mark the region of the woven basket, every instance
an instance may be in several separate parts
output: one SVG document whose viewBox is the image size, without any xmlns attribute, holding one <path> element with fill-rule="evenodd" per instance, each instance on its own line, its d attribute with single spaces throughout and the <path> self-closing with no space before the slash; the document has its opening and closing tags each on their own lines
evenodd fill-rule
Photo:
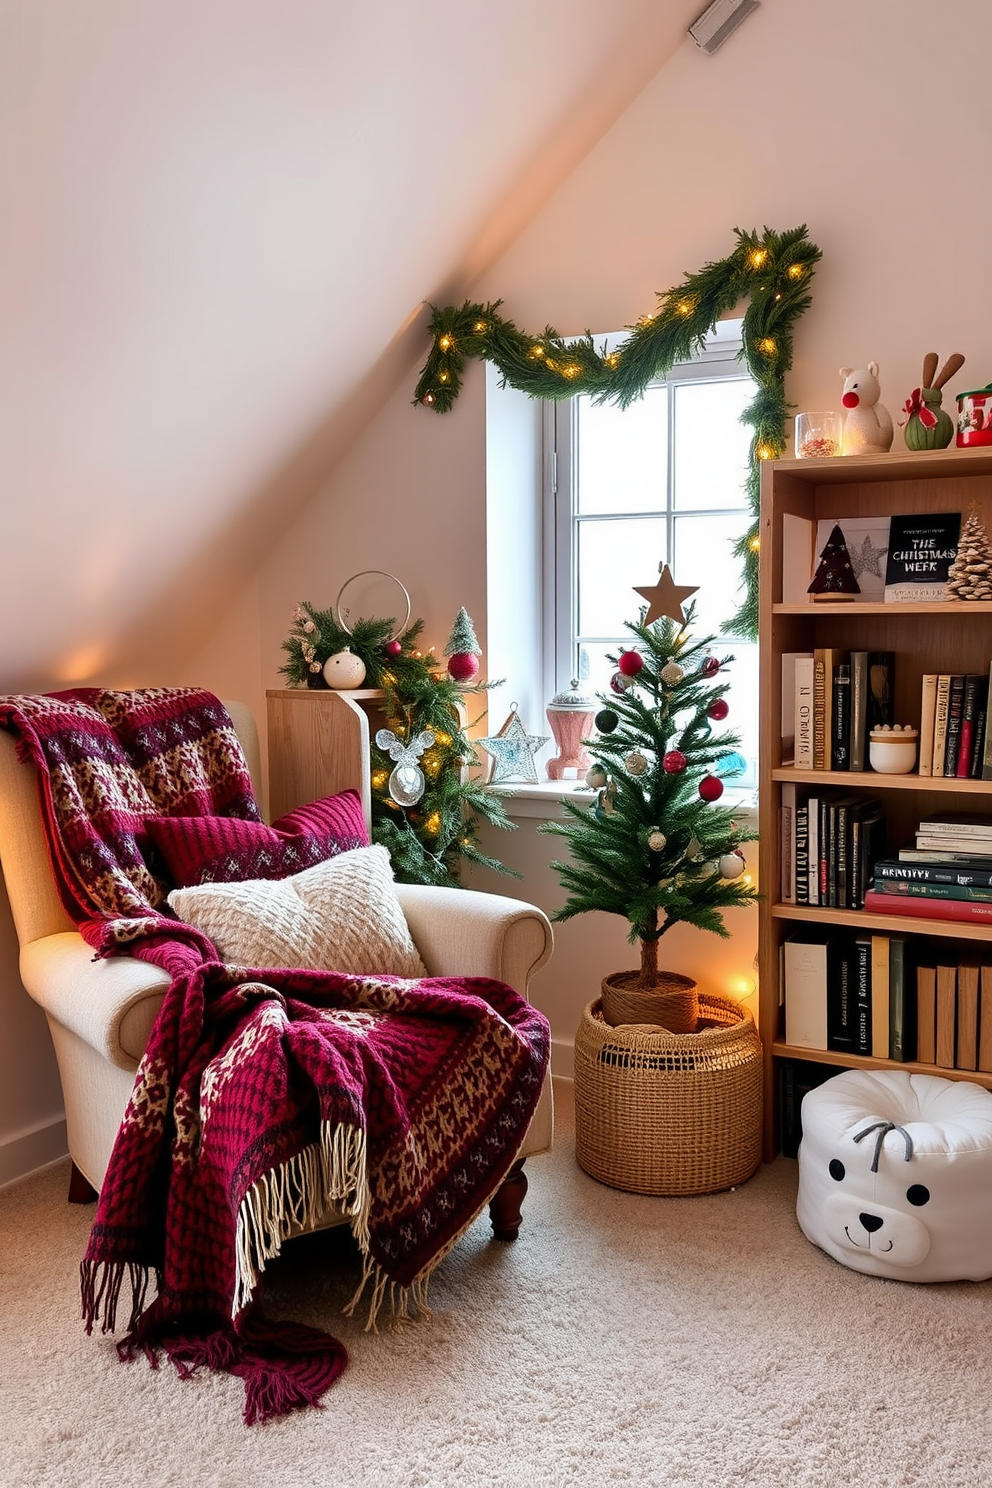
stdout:
<svg viewBox="0 0 992 1488">
<path fill-rule="evenodd" d="M 574 1072 L 576 1158 L 586 1173 L 613 1187 L 636 1193 L 673 1196 L 716 1192 L 746 1181 L 758 1167 L 761 1154 L 762 1081 L 760 1041 L 750 1012 L 731 999 L 700 993 L 700 1032 L 680 1035 L 647 1025 L 608 1026 L 598 1000 L 585 1007 L 575 1041 Z"/>
<path fill-rule="evenodd" d="M 648 1023 L 659 1024 L 673 1033 L 695 1032 L 699 1016 L 698 984 L 688 976 L 666 971 L 659 972 L 653 988 L 643 989 L 638 986 L 640 975 L 637 971 L 615 972 L 604 979 L 601 986 L 601 1013 L 605 1022 L 613 1026 Z"/>
</svg>

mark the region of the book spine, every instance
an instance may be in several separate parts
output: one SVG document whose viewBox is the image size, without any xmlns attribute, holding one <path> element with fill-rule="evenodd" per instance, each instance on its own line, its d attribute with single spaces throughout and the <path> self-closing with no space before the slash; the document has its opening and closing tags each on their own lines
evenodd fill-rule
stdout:
<svg viewBox="0 0 992 1488">
<path fill-rule="evenodd" d="M 959 963 L 957 971 L 956 1046 L 956 1068 L 975 1072 L 978 1066 L 980 965 L 971 963 Z"/>
<path fill-rule="evenodd" d="M 968 774 L 970 778 L 976 779 L 981 778 L 986 736 L 988 709 L 988 679 L 984 679 L 978 694 L 973 741 Z"/>
<path fill-rule="evenodd" d="M 937 883 L 923 883 L 912 881 L 875 878 L 874 887 L 876 891 L 895 897 L 916 897 L 939 900 L 956 900 L 964 902 L 992 902 L 992 887 L 975 887 Z"/>
<path fill-rule="evenodd" d="M 902 848 L 898 852 L 898 860 L 904 863 L 957 865 L 978 870 L 992 870 L 992 852 L 987 853 L 936 849 Z"/>
<path fill-rule="evenodd" d="M 970 774 L 980 687 L 983 678 L 969 673 L 964 679 L 960 730 L 955 773 L 958 778 L 968 778 Z"/>
<path fill-rule="evenodd" d="M 820 905 L 819 886 L 819 843 L 820 801 L 819 797 L 810 796 L 807 806 L 809 870 L 808 879 L 808 904 L 815 906 Z"/>
<path fill-rule="evenodd" d="M 992 887 L 992 871 L 986 868 L 970 869 L 952 865 L 928 864 L 910 864 L 900 860 L 879 859 L 874 866 L 874 876 L 878 878 L 927 884 L 985 887 Z"/>
<path fill-rule="evenodd" d="M 862 1056 L 872 1055 L 873 1045 L 872 1012 L 871 951 L 871 936 L 858 936 L 854 942 L 855 956 L 855 1053 Z"/>
<path fill-rule="evenodd" d="M 992 814 L 981 819 L 967 820 L 955 819 L 951 816 L 945 818 L 937 814 L 920 823 L 920 833 L 929 836 L 961 837 L 983 839 L 992 846 Z"/>
<path fill-rule="evenodd" d="M 827 1050 L 827 946 L 825 942 L 808 942 L 801 939 L 787 939 L 783 944 L 786 1042 L 792 1046 Z"/>
<path fill-rule="evenodd" d="M 979 1034 L 978 1067 L 982 1072 L 992 1073 L 992 965 L 983 965 L 980 974 Z"/>
<path fill-rule="evenodd" d="M 992 730 L 986 722 L 985 739 L 982 761 L 981 778 L 985 780 L 992 780 Z M 988 712 L 992 701 L 992 663 L 990 663 L 990 673 L 987 706 Z"/>
<path fill-rule="evenodd" d="M 882 915 L 895 915 L 938 920 L 992 924 L 992 903 L 924 898 L 907 895 L 893 895 L 870 889 L 865 893 L 865 911 Z"/>
<path fill-rule="evenodd" d="M 946 747 L 949 696 L 951 681 L 951 674 L 939 674 L 937 682 L 935 705 L 932 759 L 932 775 L 943 776 Z"/>
<path fill-rule="evenodd" d="M 937 684 L 937 674 L 924 674 L 922 681 L 921 712 L 918 753 L 918 773 L 922 776 L 930 776 L 932 772 L 934 733 L 934 720 Z"/>
<path fill-rule="evenodd" d="M 877 1058 L 888 1058 L 890 1043 L 889 1008 L 889 936 L 885 934 L 874 934 L 870 937 L 871 951 L 872 1030 L 872 1055 Z"/>
<path fill-rule="evenodd" d="M 849 859 L 850 837 L 850 808 L 844 804 L 839 804 L 835 811 L 836 907 L 849 908 Z"/>
<path fill-rule="evenodd" d="M 935 1065 L 944 1068 L 953 1068 L 955 1064 L 957 983 L 957 966 L 937 964 L 936 973 L 936 1044 Z"/>
<path fill-rule="evenodd" d="M 795 903 L 794 846 L 794 787 L 783 786 L 782 801 L 779 810 L 780 834 L 780 895 L 782 903 L 791 904 Z M 792 793 L 793 799 L 787 799 L 788 792 Z"/>
<path fill-rule="evenodd" d="M 853 946 L 837 942 L 828 947 L 827 962 L 827 1049 L 840 1052 L 855 1052 L 856 1032 Z"/>
<path fill-rule="evenodd" d="M 868 651 L 851 652 L 850 670 L 851 676 L 850 699 L 850 770 L 863 771 L 866 767 L 866 730 L 868 683 Z"/>
<path fill-rule="evenodd" d="M 961 729 L 965 677 L 960 674 L 952 674 L 949 692 L 945 747 L 944 768 L 943 773 L 945 777 L 954 777 L 957 772 L 957 763 Z"/>
<path fill-rule="evenodd" d="M 801 799 L 796 808 L 795 847 L 795 891 L 797 904 L 809 905 L 809 806 L 808 799 Z"/>
<path fill-rule="evenodd" d="M 814 655 L 814 691 L 813 736 L 814 769 L 823 770 L 827 769 L 827 753 L 826 732 L 828 712 L 827 707 L 827 696 L 828 690 L 826 652 L 819 648 Z"/>
<path fill-rule="evenodd" d="M 892 936 L 889 942 L 889 1057 L 896 1062 L 907 1062 L 915 1058 L 917 1041 L 916 1032 L 916 1008 L 915 989 L 912 983 L 908 943 L 902 936 Z"/>
<path fill-rule="evenodd" d="M 814 735 L 814 657 L 796 657 L 795 668 L 794 762 L 797 769 L 810 769 L 814 767 L 813 739 Z"/>
<path fill-rule="evenodd" d="M 829 889 L 830 817 L 829 811 L 830 803 L 828 798 L 821 798 L 819 805 L 819 857 L 818 866 L 819 904 L 826 907 L 829 903 L 828 894 Z"/>
<path fill-rule="evenodd" d="M 917 1003 L 917 1049 L 916 1058 L 919 1063 L 934 1064 L 936 1060 L 936 967 L 927 965 L 918 965 L 916 971 Z"/>
<path fill-rule="evenodd" d="M 832 716 L 831 767 L 835 771 L 845 771 L 850 769 L 850 702 L 851 680 L 849 663 L 840 663 L 835 669 L 833 685 Z"/>
<path fill-rule="evenodd" d="M 918 832 L 916 836 L 916 850 L 927 856 L 932 852 L 952 852 L 970 857 L 992 856 L 992 840 L 960 836 L 931 836 Z"/>
</svg>

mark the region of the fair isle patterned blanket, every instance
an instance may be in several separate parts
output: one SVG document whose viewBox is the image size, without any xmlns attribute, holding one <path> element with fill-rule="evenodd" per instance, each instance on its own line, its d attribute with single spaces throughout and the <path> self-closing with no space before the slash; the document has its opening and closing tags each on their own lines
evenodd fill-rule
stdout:
<svg viewBox="0 0 992 1488">
<path fill-rule="evenodd" d="M 493 1195 L 512 1164 L 541 1092 L 550 1047 L 546 1020 L 508 987 L 485 979 L 358 977 L 327 971 L 266 971 L 223 965 L 208 939 L 161 908 L 165 891 L 146 865 L 148 816 L 208 814 L 260 819 L 244 758 L 230 718 L 216 698 L 195 688 L 123 692 L 77 689 L 59 694 L 0 698 L 0 725 L 16 733 L 22 757 L 38 766 L 42 808 L 63 903 L 98 956 L 129 953 L 167 969 L 172 980 L 142 1059 L 102 1190 L 81 1272 L 85 1325 L 114 1331 L 123 1282 L 130 1283 L 132 1306 L 119 1354 L 169 1355 L 183 1378 L 204 1365 L 243 1377 L 247 1424 L 317 1402 L 347 1362 L 343 1345 L 326 1333 L 264 1316 L 262 1274 L 285 1240 L 312 1223 L 333 1203 L 348 1213 L 365 1261 L 362 1291 L 368 1294 L 371 1324 L 383 1302 L 399 1317 L 424 1311 L 429 1274 Z"/>
</svg>

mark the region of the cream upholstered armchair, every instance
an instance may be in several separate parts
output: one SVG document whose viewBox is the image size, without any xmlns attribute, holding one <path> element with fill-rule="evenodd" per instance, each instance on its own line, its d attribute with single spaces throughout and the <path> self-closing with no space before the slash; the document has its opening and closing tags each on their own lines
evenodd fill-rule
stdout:
<svg viewBox="0 0 992 1488">
<path fill-rule="evenodd" d="M 62 907 L 51 872 L 41 816 L 35 767 L 17 759 L 14 736 L 0 729 L 0 858 L 20 948 L 20 974 L 27 991 L 45 1012 L 55 1049 L 63 1090 L 71 1160 L 70 1201 L 86 1202 L 99 1192 L 138 1065 L 170 979 L 165 970 L 126 955 L 96 960 Z M 521 901 L 483 892 L 397 884 L 397 893 L 422 962 L 430 975 L 479 975 L 501 980 L 525 996 L 531 976 L 549 959 L 552 943 L 550 923 L 539 909 Z M 551 1146 L 553 1125 L 550 1074 L 516 1162 L 490 1206 L 494 1234 L 501 1239 L 514 1239 L 520 1224 L 520 1208 L 527 1186 L 522 1160 Z M 339 700 L 340 736 L 326 793 L 355 785 L 369 814 L 367 722 L 357 709 Z M 238 733 L 258 792 L 261 759 L 257 729 L 252 713 L 242 704 L 229 701 L 226 705 Z M 347 1222 L 331 1209 L 322 1216 L 320 1227 Z"/>
</svg>

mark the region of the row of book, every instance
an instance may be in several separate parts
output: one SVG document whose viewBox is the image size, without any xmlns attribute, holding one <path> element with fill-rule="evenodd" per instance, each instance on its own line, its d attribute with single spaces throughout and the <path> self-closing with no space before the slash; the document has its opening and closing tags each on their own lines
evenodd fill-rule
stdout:
<svg viewBox="0 0 992 1488">
<path fill-rule="evenodd" d="M 782 785 L 779 810 L 780 826 L 781 899 L 784 903 L 854 909 L 864 908 L 866 894 L 873 886 L 874 863 L 884 855 L 886 844 L 886 819 L 879 800 L 843 792 L 840 788 L 819 789 L 787 781 Z"/>
<path fill-rule="evenodd" d="M 977 813 L 941 812 L 920 821 L 913 842 L 891 855 L 882 854 L 873 864 L 871 887 L 864 896 L 864 908 L 876 912 L 950 920 L 992 923 L 992 817 Z"/>
<path fill-rule="evenodd" d="M 981 674 L 923 674 L 917 772 L 922 776 L 992 779 L 992 738 L 986 729 L 990 676 Z"/>
<path fill-rule="evenodd" d="M 895 652 L 846 651 L 822 646 L 811 652 L 788 653 L 783 656 L 783 733 L 786 741 L 793 739 L 794 762 L 797 769 L 860 770 L 868 769 L 868 737 L 872 729 L 894 724 Z"/>
<path fill-rule="evenodd" d="M 992 967 L 970 958 L 960 958 L 960 949 L 922 937 L 875 933 L 857 934 L 831 927 L 805 927 L 783 941 L 781 970 L 785 1009 L 785 1041 L 792 1047 L 931 1065 L 940 1068 L 992 1072 Z"/>
</svg>

